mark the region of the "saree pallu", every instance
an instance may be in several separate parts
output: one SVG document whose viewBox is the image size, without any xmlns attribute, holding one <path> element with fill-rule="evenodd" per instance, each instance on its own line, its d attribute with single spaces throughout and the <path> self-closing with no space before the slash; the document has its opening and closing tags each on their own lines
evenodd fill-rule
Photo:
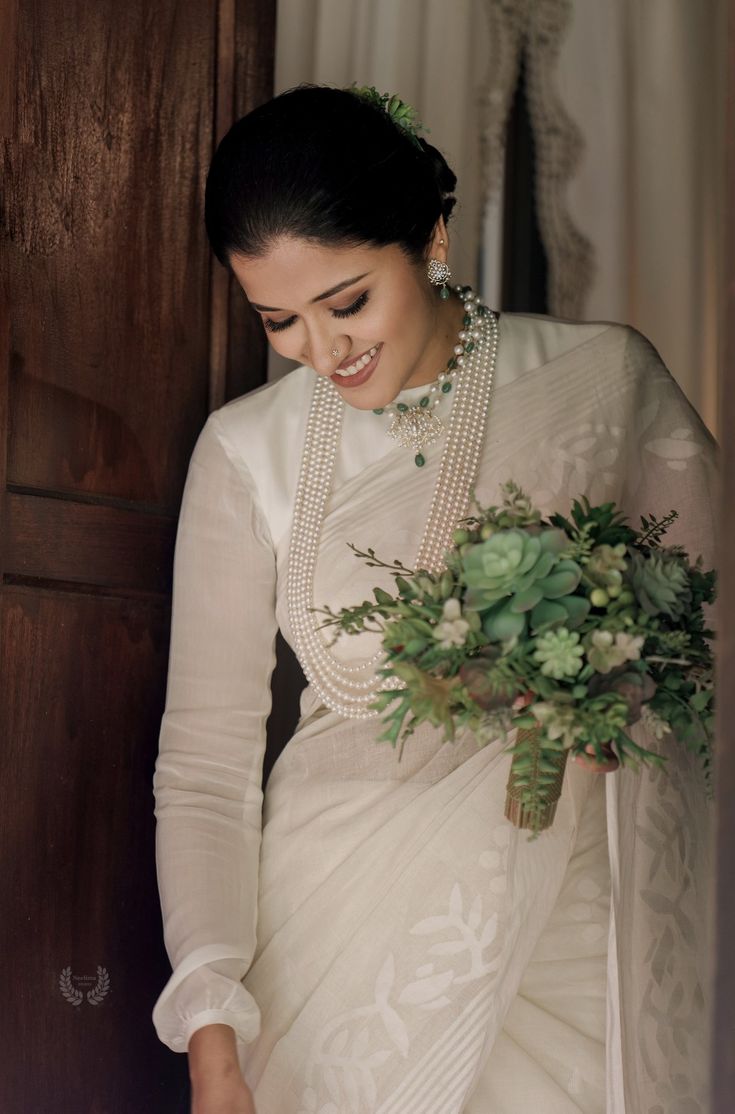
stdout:
<svg viewBox="0 0 735 1114">
<path fill-rule="evenodd" d="M 238 1029 L 238 1055 L 260 1114 L 510 1114 L 533 1102 L 547 1114 L 705 1114 L 707 1107 L 712 820 L 698 759 L 667 734 L 659 741 L 638 723 L 630 731 L 637 743 L 667 756 L 666 768 L 595 776 L 570 762 L 554 825 L 533 842 L 503 819 L 509 757 L 500 739 L 481 748 L 464 732 L 451 744 L 425 724 L 409 739 L 400 762 L 387 743 L 377 743 L 380 721 L 347 720 L 323 707 L 309 685 L 303 694 L 298 729 L 274 766 L 265 794 L 262 836 L 227 867 L 236 895 L 210 914 L 206 931 L 192 932 L 190 907 L 177 909 L 172 848 L 185 832 L 174 824 L 174 767 L 162 761 L 158 798 L 171 821 L 158 863 L 168 943 L 175 973 L 156 1007 L 161 1034 L 185 973 L 198 978 L 209 959 L 238 956 L 239 984 L 253 1011 Z M 602 323 L 592 326 L 502 314 L 497 385 L 491 400 L 475 495 L 483 505 L 501 502 L 500 483 L 515 479 L 544 513 L 568 512 L 573 498 L 617 502 L 635 527 L 643 515 L 680 512 L 664 539 L 714 565 L 716 444 L 646 339 L 630 328 Z M 335 609 L 369 598 L 373 586 L 393 587 L 387 570 L 367 568 L 346 548 L 349 542 L 412 568 L 437 475 L 442 442 L 431 448 L 421 470 L 399 445 L 371 459 L 372 414 L 346 408 L 338 474 L 327 508 L 315 575 L 314 604 Z M 218 410 L 221 432 L 266 520 L 275 560 L 275 616 L 290 642 L 285 590 L 290 518 L 313 372 L 300 368 L 280 384 Z M 332 652 L 346 662 L 370 656 L 378 645 L 376 634 L 340 639 Z M 188 1026 L 228 1018 L 203 1006 Z M 214 917 L 234 920 L 217 951 Z M 547 340 L 553 335 L 564 349 L 549 357 Z M 185 1037 L 170 1038 L 171 1047 L 185 1048 Z"/>
<path fill-rule="evenodd" d="M 509 1113 L 536 1092 L 549 1114 L 604 1110 L 604 1015 L 609 883 L 603 783 L 575 765 L 570 768 L 553 829 L 532 842 L 502 817 L 509 759 L 500 743 L 479 750 L 472 737 L 442 744 L 434 731 L 417 732 L 399 764 L 386 746 L 379 761 L 366 761 L 364 733 L 329 713 L 307 720 L 278 761 L 269 781 L 261 862 L 258 953 L 244 983 L 261 1008 L 261 1035 L 242 1062 L 259 1111 L 297 1111 L 301 1114 L 380 1110 L 381 1114 L 445 1111 Z M 568 1018 L 558 1014 L 559 998 L 567 996 Z M 507 1050 L 514 1034 L 512 1068 Z"/>
</svg>

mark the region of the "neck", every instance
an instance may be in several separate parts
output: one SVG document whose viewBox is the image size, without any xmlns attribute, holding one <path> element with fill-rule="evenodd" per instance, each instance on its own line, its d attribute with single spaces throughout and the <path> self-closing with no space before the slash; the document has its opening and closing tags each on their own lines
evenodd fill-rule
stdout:
<svg viewBox="0 0 735 1114">
<path fill-rule="evenodd" d="M 440 301 L 436 312 L 437 324 L 432 341 L 428 348 L 421 366 L 404 386 L 404 390 L 426 385 L 435 381 L 437 376 L 437 370 L 446 366 L 453 353 L 457 340 L 458 333 L 463 327 L 464 310 L 462 301 L 452 288 L 451 297 Z"/>
</svg>

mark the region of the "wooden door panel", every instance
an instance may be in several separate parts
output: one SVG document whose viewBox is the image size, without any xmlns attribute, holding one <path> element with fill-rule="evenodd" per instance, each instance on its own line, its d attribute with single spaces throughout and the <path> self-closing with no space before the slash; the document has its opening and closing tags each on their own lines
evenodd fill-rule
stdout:
<svg viewBox="0 0 735 1114">
<path fill-rule="evenodd" d="M 12 371 L 8 482 L 44 489 L 78 491 L 152 502 L 175 512 L 188 453 L 207 412 L 209 324 L 208 257 L 201 207 L 202 190 L 213 142 L 216 9 L 209 3 L 78 1 L 62 4 L 47 2 L 20 6 L 17 69 L 19 114 L 16 140 L 3 172 L 8 228 L 15 260 L 11 344 Z"/>
<path fill-rule="evenodd" d="M 17 678 L 4 692 L 0 716 L 0 778 L 5 790 L 3 817 L 3 863 L 8 895 L 3 914 L 13 985 L 19 989 L 20 1031 L 4 1036 L 2 1108 L 8 1111 L 128 1111 L 133 1093 L 143 1109 L 155 1109 L 141 1100 L 155 1096 L 161 1076 L 173 1083 L 175 1073 L 156 1070 L 159 1051 L 148 1021 L 155 994 L 152 970 L 166 970 L 158 923 L 155 866 L 151 852 L 152 750 L 162 709 L 160 679 L 166 664 L 168 617 L 165 602 L 82 595 L 6 586 L 0 598 L 0 676 Z M 149 1076 L 130 1078 L 133 1066 L 148 1063 Z"/>
<path fill-rule="evenodd" d="M 0 774 L 6 797 L 0 816 L 4 961 L 14 983 L 4 1029 L 0 1108 L 10 1114 L 127 1114 L 135 1110 L 168 1114 L 188 1110 L 187 1060 L 168 1051 L 156 1038 L 150 1011 L 170 972 L 163 945 L 155 871 L 152 779 L 165 692 L 172 561 L 177 513 L 191 449 L 210 408 L 265 381 L 265 343 L 259 323 L 208 250 L 203 223 L 203 182 L 216 139 L 234 119 L 272 94 L 275 5 L 268 0 L 56 2 L 7 0 L 0 16 L 0 90 L 13 98 L 0 105 L 2 192 L 0 199 Z"/>
<path fill-rule="evenodd" d="M 165 596 L 169 592 L 176 527 L 171 517 L 105 505 L 98 502 L 80 502 L 11 491 L 6 494 L 5 521 L 5 580 L 14 583 L 31 579 L 45 584 L 59 581 L 121 590 L 127 594 L 152 593 Z"/>
</svg>

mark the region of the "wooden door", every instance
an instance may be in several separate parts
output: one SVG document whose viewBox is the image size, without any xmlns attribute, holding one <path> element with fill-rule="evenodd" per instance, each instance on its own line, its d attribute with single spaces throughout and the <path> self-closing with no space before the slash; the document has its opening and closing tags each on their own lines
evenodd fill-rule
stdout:
<svg viewBox="0 0 735 1114">
<path fill-rule="evenodd" d="M 272 94 L 275 4 L 267 0 L 94 0 L 3 1 L 0 17 L 0 136 L 3 141 L 0 284 L 0 744 L 3 959 L 6 976 L 0 1107 L 6 1114 L 107 1114 L 188 1110 L 186 1060 L 159 1044 L 149 1014 L 170 972 L 163 946 L 155 873 L 152 775 L 165 690 L 171 566 L 176 518 L 189 455 L 209 409 L 265 380 L 265 348 L 260 329 L 208 251 L 203 224 L 203 184 L 216 137 L 237 117 Z"/>
</svg>

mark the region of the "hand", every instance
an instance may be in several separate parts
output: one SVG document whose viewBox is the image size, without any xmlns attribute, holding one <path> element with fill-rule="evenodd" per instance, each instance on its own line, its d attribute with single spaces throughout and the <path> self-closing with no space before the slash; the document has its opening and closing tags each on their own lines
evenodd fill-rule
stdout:
<svg viewBox="0 0 735 1114">
<path fill-rule="evenodd" d="M 232 1027 L 224 1024 L 214 1023 L 202 1027 L 194 1032 L 189 1041 L 188 1050 L 192 1099 L 191 1114 L 256 1114 L 252 1093 L 243 1078 L 237 1057 L 235 1031 Z"/>
<path fill-rule="evenodd" d="M 586 755 L 579 754 L 573 756 L 573 760 L 582 767 L 593 773 L 607 773 L 615 771 L 620 764 L 612 749 L 611 744 L 605 744 L 602 749 L 605 756 L 604 760 L 600 761 L 595 756 L 593 744 L 588 744 L 585 748 Z M 535 693 L 529 690 L 518 695 L 511 705 L 514 711 L 520 711 L 535 699 Z"/>
</svg>

